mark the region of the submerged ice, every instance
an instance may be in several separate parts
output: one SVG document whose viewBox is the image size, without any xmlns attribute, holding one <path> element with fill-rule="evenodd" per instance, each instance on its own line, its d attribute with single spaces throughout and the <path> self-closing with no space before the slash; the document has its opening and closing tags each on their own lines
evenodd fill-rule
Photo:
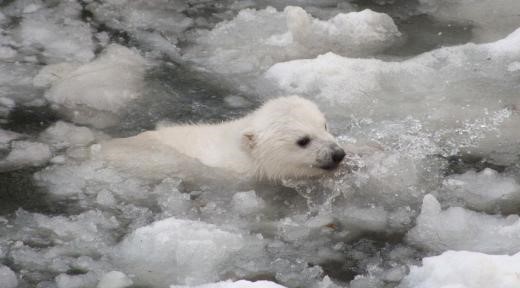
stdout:
<svg viewBox="0 0 520 288">
<path fill-rule="evenodd" d="M 174 1 L 60 1 L 16 0 L 0 5 L 0 288 L 166 287 L 179 288 L 247 288 L 268 287 L 349 288 L 518 287 L 520 223 L 519 108 L 520 52 L 519 7 L 514 1 L 444 1 L 440 0 L 349 2 L 332 0 Z M 194 162 L 174 162 L 183 155 L 144 143 L 136 150 L 123 140 L 116 140 L 107 148 L 106 140 L 151 128 L 139 121 L 197 121 L 206 104 L 222 114 L 217 120 L 244 114 L 267 98 L 295 93 L 316 101 L 328 119 L 328 128 L 351 153 L 345 165 L 331 177 L 308 180 L 286 179 L 280 183 L 256 183 L 237 178 L 228 182 L 223 173 Z M 449 47 L 440 47 L 404 58 L 395 56 L 397 50 L 415 51 L 409 24 L 419 30 L 451 27 L 471 30 L 471 42 Z M 103 158 L 104 148 L 119 152 L 130 161 L 121 167 Z M 423 28 L 424 21 L 431 21 L 431 27 Z M 158 106 L 162 115 L 154 115 Z M 181 168 L 194 173 L 180 173 Z"/>
</svg>

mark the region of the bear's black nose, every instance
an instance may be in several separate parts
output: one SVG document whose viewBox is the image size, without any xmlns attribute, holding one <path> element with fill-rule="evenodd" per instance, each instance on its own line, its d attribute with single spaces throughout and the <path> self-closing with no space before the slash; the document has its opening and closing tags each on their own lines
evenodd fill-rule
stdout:
<svg viewBox="0 0 520 288">
<path fill-rule="evenodd" d="M 346 155 L 345 151 L 339 147 L 335 149 L 332 155 L 332 159 L 334 162 L 335 163 L 339 163 L 343 160 Z"/>
</svg>

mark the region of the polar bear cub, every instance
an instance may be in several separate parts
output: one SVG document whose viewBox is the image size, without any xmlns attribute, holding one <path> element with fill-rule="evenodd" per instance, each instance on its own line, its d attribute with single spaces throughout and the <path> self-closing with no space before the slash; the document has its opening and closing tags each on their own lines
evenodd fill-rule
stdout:
<svg viewBox="0 0 520 288">
<path fill-rule="evenodd" d="M 325 117 L 314 103 L 299 96 L 290 96 L 277 98 L 269 101 L 252 113 L 242 118 L 217 124 L 176 125 L 142 133 L 136 136 L 125 139 L 125 143 L 141 143 L 140 147 L 154 147 L 158 145 L 170 148 L 186 156 L 196 159 L 206 166 L 224 169 L 237 174 L 251 177 L 271 179 L 297 178 L 317 176 L 336 169 L 345 156 L 345 152 L 338 144 L 334 136 L 328 132 Z"/>
</svg>

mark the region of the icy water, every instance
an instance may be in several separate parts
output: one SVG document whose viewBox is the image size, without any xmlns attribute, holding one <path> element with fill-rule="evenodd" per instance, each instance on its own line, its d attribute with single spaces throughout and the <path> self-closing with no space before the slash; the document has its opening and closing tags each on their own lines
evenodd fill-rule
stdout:
<svg viewBox="0 0 520 288">
<path fill-rule="evenodd" d="M 520 287 L 520 113 L 520 3 L 516 0 L 445 0 L 357 1 L 257 0 L 215 1 L 75 0 L 63 1 L 15 0 L 0 2 L 0 288 L 163 287 L 247 288 L 251 287 L 358 288 Z M 122 169 L 97 156 L 98 143 L 143 132 L 168 123 L 218 122 L 241 117 L 273 97 L 296 94 L 316 102 L 327 117 L 329 128 L 344 145 L 365 147 L 330 177 L 308 180 L 284 180 L 278 183 L 221 182 L 221 173 L 205 167 L 188 167 L 208 179 L 195 181 L 170 172 L 155 159 L 172 157 L 159 151 L 153 160 L 139 151 L 127 156 L 130 169 Z"/>
</svg>

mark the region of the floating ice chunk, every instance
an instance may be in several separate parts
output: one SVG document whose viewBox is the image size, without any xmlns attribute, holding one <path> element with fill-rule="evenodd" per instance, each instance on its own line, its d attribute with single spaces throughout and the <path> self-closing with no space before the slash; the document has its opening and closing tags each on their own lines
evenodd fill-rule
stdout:
<svg viewBox="0 0 520 288">
<path fill-rule="evenodd" d="M 158 32 L 135 32 L 134 36 L 137 41 L 141 43 L 140 48 L 146 51 L 153 51 L 147 55 L 152 56 L 158 52 L 169 57 L 171 59 L 180 59 L 180 50 L 177 46 L 177 39 L 168 39 L 163 35 Z"/>
<path fill-rule="evenodd" d="M 176 179 L 166 178 L 158 185 L 154 187 L 153 194 L 158 195 L 158 203 L 162 210 L 166 215 L 171 216 L 186 215 L 192 206 L 190 194 L 186 193 L 182 193 L 178 190 L 182 180 Z"/>
<path fill-rule="evenodd" d="M 138 31 L 154 31 L 170 36 L 177 36 L 193 24 L 193 20 L 181 14 L 189 6 L 183 1 L 178 0 L 170 1 L 162 0 L 151 2 L 144 0 L 109 0 L 102 3 L 91 3 L 88 7 L 94 14 L 96 20 L 104 23 L 110 27 L 115 29 L 128 31 L 132 33 Z"/>
<path fill-rule="evenodd" d="M 244 240 L 241 235 L 225 231 L 214 225 L 196 221 L 168 218 L 138 229 L 126 237 L 114 252 L 113 257 L 126 273 L 131 273 L 137 277 L 133 280 L 136 284 L 156 286 L 166 286 L 172 284 L 190 285 L 211 282 L 219 279 L 219 266 L 234 253 L 244 246 Z"/>
<path fill-rule="evenodd" d="M 82 124 L 90 124 L 96 127 L 104 127 L 114 124 L 117 120 L 117 113 L 130 101 L 139 96 L 143 83 L 144 72 L 146 68 L 146 61 L 136 52 L 125 47 L 113 44 L 106 48 L 103 54 L 93 61 L 72 71 L 67 67 L 63 69 L 57 69 L 49 68 L 42 70 L 42 74 L 37 77 L 41 79 L 49 79 L 47 75 L 53 71 L 62 70 L 65 74 L 56 79 L 49 90 L 45 93 L 45 97 L 51 102 L 58 106 L 60 111 L 73 121 Z M 46 83 L 46 80 L 42 80 L 38 83 Z"/>
<path fill-rule="evenodd" d="M 488 211 L 499 210 L 501 211 L 515 209 L 520 205 L 520 186 L 514 178 L 502 175 L 489 167 L 480 172 L 469 171 L 461 175 L 453 175 L 444 180 L 443 185 L 447 192 L 446 197 L 451 198 L 452 197 L 462 199 L 467 206 L 473 209 Z"/>
<path fill-rule="evenodd" d="M 4 7 L 3 11 L 2 11 L 5 15 L 13 17 L 21 17 L 27 7 L 40 7 L 44 6 L 43 1 L 39 0 L 19 0 L 17 1 L 13 1 Z"/>
<path fill-rule="evenodd" d="M 82 64 L 76 63 L 63 62 L 63 63 L 56 64 L 44 66 L 33 79 L 33 84 L 35 87 L 46 88 L 50 87 L 54 82 L 61 79 L 80 67 Z"/>
<path fill-rule="evenodd" d="M 48 144 L 55 149 L 61 149 L 72 146 L 85 146 L 93 142 L 95 139 L 94 133 L 90 129 L 86 127 L 79 127 L 62 121 L 58 121 L 40 134 L 40 138 L 43 142 Z"/>
<path fill-rule="evenodd" d="M 66 161 L 67 160 L 65 156 L 61 155 L 59 155 L 54 157 L 49 161 L 53 164 L 64 164 Z"/>
<path fill-rule="evenodd" d="M 89 273 L 78 275 L 70 275 L 63 273 L 59 275 L 55 278 L 57 288 L 83 288 L 94 287 L 97 281 L 97 276 L 93 273 Z"/>
<path fill-rule="evenodd" d="M 29 13 L 33 13 L 40 9 L 41 7 L 41 5 L 34 3 L 30 3 L 30 4 L 24 7 L 23 12 L 25 14 Z"/>
<path fill-rule="evenodd" d="M 339 14 L 326 22 L 314 18 L 301 8 L 289 6 L 282 13 L 271 7 L 261 10 L 244 9 L 233 20 L 221 22 L 213 30 L 202 33 L 196 40 L 196 44 L 184 53 L 185 58 L 218 73 L 228 74 L 249 73 L 258 74 L 265 70 L 275 63 L 292 59 L 313 57 L 319 54 L 331 51 L 339 54 L 356 56 L 367 55 L 381 51 L 393 44 L 400 34 L 392 20 L 388 15 L 367 10 L 345 14 Z"/>
<path fill-rule="evenodd" d="M 7 59 L 14 59 L 17 54 L 16 50 L 13 49 L 9 47 L 4 47 L 0 46 L 0 59 L 6 60 Z"/>
<path fill-rule="evenodd" d="M 520 279 L 517 274 L 520 269 L 520 253 L 511 256 L 505 255 L 489 255 L 480 253 L 464 251 L 448 251 L 438 256 L 427 257 L 422 260 L 422 266 L 412 266 L 409 275 L 405 277 L 403 281 L 399 287 L 404 288 L 478 288 L 484 287 L 505 288 L 513 288 L 520 287 Z"/>
<path fill-rule="evenodd" d="M 344 217 L 340 219 L 341 222 L 349 227 L 353 226 L 366 231 L 385 231 L 387 223 L 388 212 L 386 212 L 383 208 L 379 207 L 369 208 L 363 209 L 355 207 L 347 207 L 344 212 Z"/>
<path fill-rule="evenodd" d="M 21 40 L 24 50 L 37 50 L 43 47 L 42 55 L 48 62 L 53 63 L 64 61 L 73 61 L 86 62 L 94 58 L 94 50 L 95 46 L 92 40 L 92 34 L 91 27 L 86 23 L 79 20 L 81 9 L 81 5 L 75 1 L 65 1 L 59 3 L 56 7 L 50 8 L 44 8 L 39 5 L 31 4 L 25 6 L 24 10 L 23 19 L 18 30 L 18 36 Z"/>
<path fill-rule="evenodd" d="M 82 250 L 92 252 L 91 249 L 99 248 L 103 249 L 103 244 L 111 244 L 111 236 L 106 234 L 106 231 L 119 227 L 119 223 L 115 217 L 105 215 L 101 212 L 96 210 L 91 210 L 81 214 L 68 217 L 59 216 L 51 217 L 41 214 L 34 214 L 34 219 L 38 227 L 52 231 L 59 240 L 66 241 L 71 241 L 72 245 L 71 249 L 77 248 L 78 252 Z"/>
<path fill-rule="evenodd" d="M 520 62 L 518 61 L 517 61 L 510 63 L 507 67 L 507 71 L 511 72 L 515 72 L 520 71 Z"/>
<path fill-rule="evenodd" d="M 33 86 L 32 81 L 33 77 L 37 74 L 38 66 L 33 64 L 19 63 L 0 63 L 0 97 L 8 99 L 18 104 L 26 104 L 41 97 L 41 92 Z"/>
<path fill-rule="evenodd" d="M 383 207 L 362 208 L 353 206 L 347 207 L 339 214 L 338 221 L 350 231 L 355 232 L 377 232 L 381 233 L 397 231 L 401 231 L 411 223 L 412 217 L 412 213 L 411 209 L 396 209 L 396 211 L 386 211 Z"/>
<path fill-rule="evenodd" d="M 28 166 L 38 166 L 43 164 L 47 162 L 52 156 L 51 152 L 49 148 L 46 144 L 34 142 L 26 141 L 13 141 L 10 146 L 11 150 L 7 156 L 3 159 L 0 159 L 0 171 L 6 171 L 13 170 Z"/>
<path fill-rule="evenodd" d="M 114 29 L 128 32 L 131 37 L 141 44 L 141 48 L 148 49 L 154 51 L 159 51 L 173 58 L 178 58 L 179 51 L 176 45 L 183 32 L 194 24 L 194 20 L 186 16 L 182 13 L 188 8 L 188 4 L 183 1 L 176 0 L 170 1 L 161 0 L 152 2 L 144 0 L 111 0 L 100 3 L 96 2 L 92 2 L 87 6 L 90 12 L 92 11 L 97 22 L 101 22 Z"/>
<path fill-rule="evenodd" d="M 121 272 L 117 271 L 112 271 L 103 275 L 96 287 L 99 288 L 124 288 L 132 285 L 133 281 L 125 274 Z"/>
<path fill-rule="evenodd" d="M 99 192 L 96 197 L 96 202 L 100 205 L 107 207 L 110 207 L 116 204 L 116 200 L 111 192 L 107 190 L 103 190 Z"/>
<path fill-rule="evenodd" d="M 520 26 L 518 18 L 520 11 L 520 3 L 515 0 L 502 0 L 498 1 L 492 0 L 482 0 L 478 1 L 468 0 L 451 1 L 447 0 L 419 0 L 419 10 L 433 16 L 441 21 L 452 22 L 460 22 L 474 25 L 473 32 L 477 41 L 493 41 L 501 38 L 515 30 Z"/>
<path fill-rule="evenodd" d="M 408 242 L 420 247 L 437 252 L 441 252 L 447 250 L 466 250 L 487 253 L 505 253 L 510 254 L 519 252 L 520 242 L 520 218 L 515 215 L 504 217 L 496 215 L 489 215 L 468 210 L 458 207 L 451 207 L 443 211 L 438 201 L 431 195 L 429 194 L 424 197 L 421 213 L 417 219 L 417 223 L 415 227 L 409 231 L 406 238 Z"/>
<path fill-rule="evenodd" d="M 389 47 L 401 35 L 391 17 L 382 13 L 378 13 L 368 9 L 358 12 L 353 12 L 345 14 L 341 13 L 326 21 L 314 19 L 302 9 L 297 7 L 287 7 L 284 11 L 287 18 L 287 25 L 294 41 L 303 46 L 308 50 L 309 55 L 317 55 L 326 52 L 333 52 L 337 54 L 353 56 L 362 55 L 369 55 L 381 51 L 385 48 Z"/>
<path fill-rule="evenodd" d="M 110 192 L 128 199 L 141 199 L 148 196 L 149 191 L 142 186 L 138 180 L 132 180 L 132 177 L 119 173 L 115 170 L 107 167 L 101 162 L 85 161 L 80 164 L 50 166 L 35 174 L 35 180 L 41 185 L 47 187 L 52 195 L 60 197 L 83 197 L 84 193 L 96 195 L 106 189 Z M 101 195 L 99 200 L 103 202 L 110 197 L 106 195 Z"/>
<path fill-rule="evenodd" d="M 265 201 L 261 198 L 257 196 L 255 191 L 253 189 L 252 191 L 242 192 L 238 192 L 233 195 L 232 199 L 232 203 L 233 209 L 242 215 L 253 215 L 257 213 L 265 207 Z"/>
<path fill-rule="evenodd" d="M 23 136 L 22 135 L 11 131 L 0 129 L 0 148 L 5 149 L 3 148 L 7 148 L 7 144 L 10 142 L 19 138 Z"/>
<path fill-rule="evenodd" d="M 173 285 L 169 288 L 285 288 L 285 287 L 270 281 L 257 281 L 253 282 L 244 280 L 240 280 L 235 282 L 230 281 L 226 281 L 214 283 L 206 284 L 198 286 L 185 286 Z"/>
<path fill-rule="evenodd" d="M 0 265 L 0 288 L 16 288 L 18 285 L 18 280 L 15 273 L 8 267 L 6 266 Z"/>
</svg>

